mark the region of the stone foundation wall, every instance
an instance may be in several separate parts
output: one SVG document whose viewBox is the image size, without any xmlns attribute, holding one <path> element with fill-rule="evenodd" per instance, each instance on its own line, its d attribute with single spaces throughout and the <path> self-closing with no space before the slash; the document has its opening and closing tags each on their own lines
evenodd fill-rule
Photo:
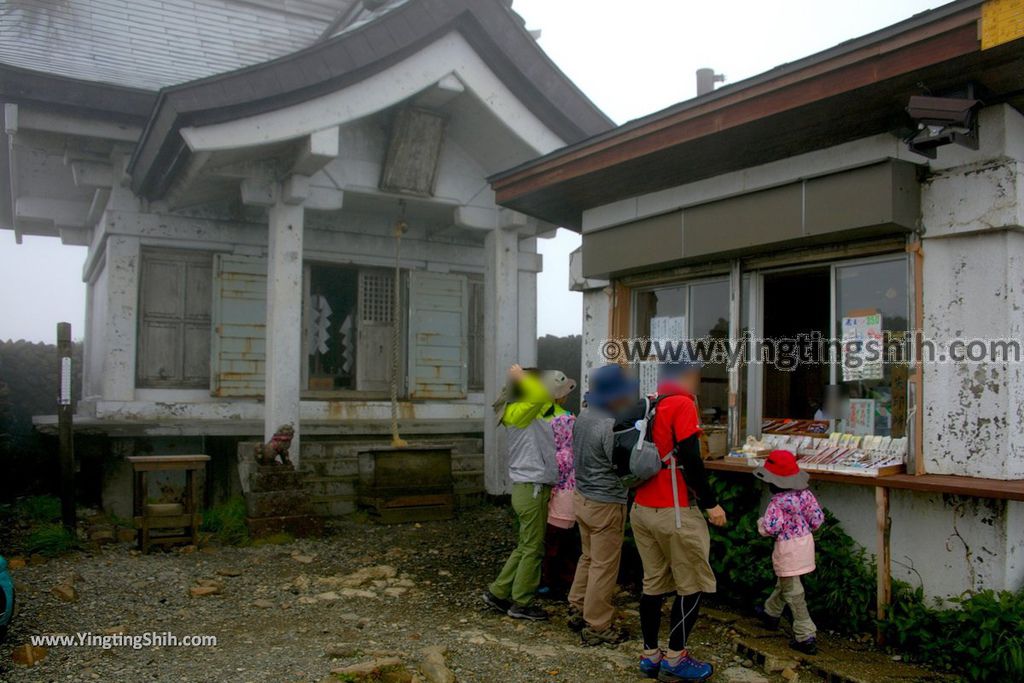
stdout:
<svg viewBox="0 0 1024 683">
<path fill-rule="evenodd" d="M 334 439 L 303 441 L 301 445 L 300 470 L 315 513 L 322 516 L 338 516 L 353 513 L 356 508 L 356 491 L 358 480 L 358 452 L 390 442 L 388 438 L 351 437 Z M 477 504 L 484 499 L 484 460 L 482 435 L 439 435 L 410 439 L 410 445 L 435 444 L 452 447 L 452 469 L 456 507 L 461 508 Z M 238 447 L 239 457 L 248 456 L 257 444 L 253 442 L 239 442 Z"/>
</svg>

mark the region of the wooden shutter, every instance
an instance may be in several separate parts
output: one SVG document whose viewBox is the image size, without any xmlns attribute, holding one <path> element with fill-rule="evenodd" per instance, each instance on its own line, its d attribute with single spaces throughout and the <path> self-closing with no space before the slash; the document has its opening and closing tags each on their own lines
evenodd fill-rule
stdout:
<svg viewBox="0 0 1024 683">
<path fill-rule="evenodd" d="M 466 276 L 413 270 L 409 276 L 410 397 L 417 399 L 445 399 L 466 397 L 467 389 L 467 343 L 468 285 Z"/>
<path fill-rule="evenodd" d="M 213 332 L 210 351 L 211 375 L 211 393 L 216 396 L 263 396 L 265 391 L 267 262 L 265 258 L 222 254 L 215 255 L 212 300 Z"/>
<path fill-rule="evenodd" d="M 210 371 L 209 354 L 211 331 L 210 291 L 211 279 L 211 258 L 209 253 L 177 250 L 148 250 L 143 250 L 140 289 L 140 304 L 137 373 L 137 384 L 142 387 L 202 387 L 208 384 Z"/>
<path fill-rule="evenodd" d="M 361 391 L 380 392 L 389 392 L 391 378 L 394 293 L 394 272 L 381 269 L 367 269 L 359 271 L 358 286 L 356 337 L 357 341 L 355 358 L 356 374 L 356 389 Z"/>
</svg>

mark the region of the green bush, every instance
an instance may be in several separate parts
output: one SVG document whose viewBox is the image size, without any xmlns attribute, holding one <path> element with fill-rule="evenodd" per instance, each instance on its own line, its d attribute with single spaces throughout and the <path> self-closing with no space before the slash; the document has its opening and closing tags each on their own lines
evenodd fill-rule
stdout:
<svg viewBox="0 0 1024 683">
<path fill-rule="evenodd" d="M 246 545 L 249 541 L 249 535 L 246 523 L 246 504 L 244 498 L 240 496 L 235 496 L 203 512 L 203 520 L 202 529 L 213 533 L 224 545 Z"/>
<path fill-rule="evenodd" d="M 943 610 L 937 600 L 932 608 L 926 604 L 922 590 L 901 586 L 894 590 L 894 602 L 883 625 L 888 641 L 911 654 L 913 658 L 933 666 L 960 671 L 969 681 L 1024 681 L 1024 592 L 998 592 L 987 590 L 952 600 L 956 607 Z"/>
<path fill-rule="evenodd" d="M 40 525 L 31 531 L 25 542 L 25 549 L 27 553 L 33 554 L 37 553 L 47 557 L 55 557 L 71 551 L 78 547 L 78 540 L 76 536 L 64 528 L 61 524 L 50 523 Z"/>
<path fill-rule="evenodd" d="M 52 496 L 31 496 L 17 500 L 15 507 L 18 517 L 30 522 L 52 522 L 59 519 L 61 515 L 61 502 L 59 498 Z"/>
</svg>

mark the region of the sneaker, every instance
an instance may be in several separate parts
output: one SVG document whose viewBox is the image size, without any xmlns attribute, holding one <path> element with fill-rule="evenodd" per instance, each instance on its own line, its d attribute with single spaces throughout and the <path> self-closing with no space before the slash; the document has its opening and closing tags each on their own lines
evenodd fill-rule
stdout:
<svg viewBox="0 0 1024 683">
<path fill-rule="evenodd" d="M 664 683 L 673 683 L 691 681 L 705 681 L 713 675 L 713 665 L 697 660 L 688 654 L 684 654 L 676 665 L 671 665 L 666 657 L 662 660 L 658 676 L 658 680 Z"/>
<path fill-rule="evenodd" d="M 793 649 L 808 655 L 816 655 L 818 651 L 816 636 L 812 636 L 802 641 L 794 639 L 790 641 L 789 646 Z"/>
<path fill-rule="evenodd" d="M 639 664 L 640 671 L 646 677 L 654 679 L 658 677 L 662 661 L 664 658 L 664 653 L 660 651 L 657 655 L 647 656 L 642 657 Z"/>
<path fill-rule="evenodd" d="M 511 601 L 499 598 L 488 590 L 483 593 L 482 598 L 485 604 L 496 611 L 506 615 L 513 604 Z"/>
<path fill-rule="evenodd" d="M 512 604 L 507 611 L 507 616 L 517 619 L 521 619 L 535 621 L 542 621 L 548 619 L 548 613 L 542 608 L 532 605 L 522 605 Z"/>
<path fill-rule="evenodd" d="M 581 612 L 575 608 L 571 608 L 567 620 L 567 627 L 574 632 L 579 633 L 586 627 L 586 623 Z"/>
<path fill-rule="evenodd" d="M 759 605 L 754 608 L 754 610 L 756 615 L 762 623 L 765 628 L 771 630 L 778 630 L 780 627 L 781 616 L 775 617 L 769 615 L 763 606 Z"/>
<path fill-rule="evenodd" d="M 587 626 L 581 630 L 581 641 L 584 646 L 617 645 L 628 640 L 628 632 L 621 628 L 614 626 L 610 626 L 603 630 L 599 631 L 595 630 L 589 626 Z"/>
</svg>

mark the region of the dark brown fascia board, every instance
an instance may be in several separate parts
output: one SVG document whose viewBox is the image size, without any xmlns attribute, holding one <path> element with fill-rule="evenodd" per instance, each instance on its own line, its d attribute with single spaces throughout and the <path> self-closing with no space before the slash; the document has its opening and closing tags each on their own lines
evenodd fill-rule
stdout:
<svg viewBox="0 0 1024 683">
<path fill-rule="evenodd" d="M 501 0 L 411 0 L 369 24 L 278 59 L 161 90 L 129 166 L 133 191 L 144 197 L 159 198 L 190 153 L 178 132 L 183 126 L 211 124 L 259 114 L 297 104 L 356 83 L 408 57 L 452 30 L 458 30 L 488 64 L 544 123 L 565 140 L 576 141 L 611 128 L 613 123 L 552 63 Z"/>
<path fill-rule="evenodd" d="M 33 104 L 65 112 L 127 123 L 139 124 L 147 119 L 157 98 L 157 92 L 66 77 L 4 64 L 0 64 L 0 101 L 19 104 Z"/>
<path fill-rule="evenodd" d="M 614 145 L 617 138 L 625 138 L 641 129 L 657 125 L 691 109 L 705 106 L 803 70 L 818 66 L 878 43 L 972 10 L 978 11 L 984 0 L 959 0 L 936 8 L 919 13 L 905 20 L 790 63 L 784 64 L 752 77 L 718 88 L 711 93 L 684 101 L 628 122 L 610 130 L 561 148 L 550 153 L 493 175 L 488 178 L 492 185 L 499 184 L 514 177 L 528 175 L 565 157 L 606 142 Z"/>
</svg>

